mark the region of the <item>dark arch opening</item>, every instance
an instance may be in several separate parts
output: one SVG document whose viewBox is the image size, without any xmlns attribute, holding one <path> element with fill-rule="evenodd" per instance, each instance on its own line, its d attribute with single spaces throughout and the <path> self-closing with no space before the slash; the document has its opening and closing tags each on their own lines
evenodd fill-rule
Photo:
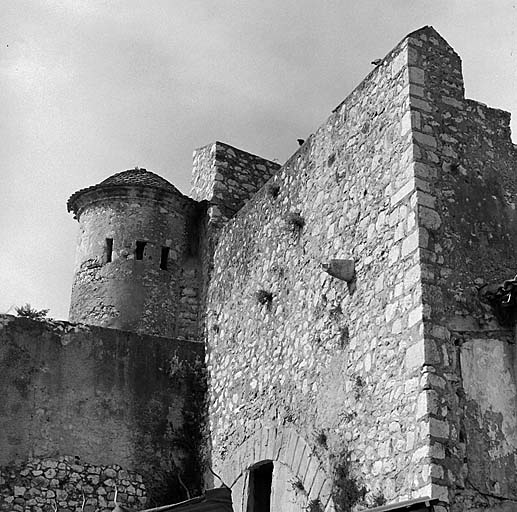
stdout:
<svg viewBox="0 0 517 512">
<path fill-rule="evenodd" d="M 270 503 L 271 499 L 271 493 L 273 469 L 273 462 L 269 461 L 265 461 L 256 465 L 250 469 L 248 492 L 247 508 L 246 512 L 271 512 L 271 507 Z"/>
</svg>

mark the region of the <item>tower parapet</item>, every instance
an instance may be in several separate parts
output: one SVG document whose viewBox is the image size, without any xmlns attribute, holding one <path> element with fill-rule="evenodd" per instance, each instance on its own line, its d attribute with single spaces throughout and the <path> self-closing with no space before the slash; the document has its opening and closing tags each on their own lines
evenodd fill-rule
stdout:
<svg viewBox="0 0 517 512">
<path fill-rule="evenodd" d="M 199 309 L 197 280 L 199 272 L 196 226 L 199 204 L 182 194 L 165 179 L 144 169 L 134 169 L 115 174 L 97 185 L 78 191 L 69 198 L 68 207 L 80 224 L 80 230 L 70 311 L 70 320 L 108 327 L 168 337 L 198 338 L 197 326 Z"/>
</svg>

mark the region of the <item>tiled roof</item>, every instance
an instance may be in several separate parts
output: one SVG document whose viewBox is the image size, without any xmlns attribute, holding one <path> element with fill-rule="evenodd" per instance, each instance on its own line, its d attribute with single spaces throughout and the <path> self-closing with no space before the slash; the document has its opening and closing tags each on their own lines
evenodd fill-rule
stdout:
<svg viewBox="0 0 517 512">
<path fill-rule="evenodd" d="M 145 169 L 136 168 L 134 169 L 128 170 L 117 173 L 109 177 L 96 186 L 97 187 L 121 185 L 125 186 L 130 185 L 134 185 L 149 186 L 169 190 L 172 192 L 179 192 L 170 182 L 156 174 Z"/>
<path fill-rule="evenodd" d="M 156 189 L 160 189 L 164 191 L 182 196 L 181 192 L 169 182 L 165 179 L 156 174 L 145 169 L 136 168 L 117 173 L 109 177 L 98 184 L 75 192 L 69 199 L 67 203 L 68 211 L 76 211 L 76 202 L 79 197 L 85 193 L 97 190 L 101 191 L 118 187 L 129 187 L 133 186 L 148 187 Z"/>
</svg>

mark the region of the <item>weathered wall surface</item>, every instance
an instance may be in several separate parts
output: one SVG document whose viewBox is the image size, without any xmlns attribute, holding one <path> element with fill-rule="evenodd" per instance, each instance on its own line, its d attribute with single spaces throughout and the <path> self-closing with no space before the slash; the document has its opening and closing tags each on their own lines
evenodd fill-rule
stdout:
<svg viewBox="0 0 517 512">
<path fill-rule="evenodd" d="M 15 460 L 23 461 L 33 458 L 54 458 L 59 455 L 77 456 L 87 463 L 96 466 L 118 464 L 125 470 L 136 471 L 143 476 L 152 501 L 182 499 L 185 495 L 178 480 L 178 474 L 192 492 L 198 492 L 200 485 L 199 455 L 204 387 L 198 375 L 199 364 L 203 357 L 203 347 L 199 344 L 63 322 L 39 322 L 3 315 L 0 319 L 0 450 L 0 464 L 5 465 Z"/>
<path fill-rule="evenodd" d="M 515 491 L 515 455 L 517 451 L 517 391 L 515 383 L 514 348 L 509 339 L 477 338 L 473 336 L 465 341 L 461 349 L 461 367 L 462 383 L 466 398 L 464 424 L 468 442 L 466 447 L 468 483 L 482 490 L 487 487 L 498 495 L 514 499 Z"/>
<path fill-rule="evenodd" d="M 145 194 L 135 188 L 127 193 L 98 198 L 81 211 L 79 218 L 80 227 L 70 311 L 70 320 L 85 323 L 161 336 L 200 339 L 199 324 L 199 308 L 201 279 L 200 258 L 198 250 L 199 206 L 186 197 L 175 197 L 168 201 L 162 195 L 154 198 L 151 189 Z M 143 257 L 140 261 L 135 258 L 136 241 L 146 241 Z M 112 262 L 106 261 L 106 237 L 113 240 Z M 167 269 L 160 268 L 162 247 L 168 247 Z"/>
<path fill-rule="evenodd" d="M 425 338 L 425 368 L 428 375 L 426 415 L 430 418 L 430 445 L 434 449 L 425 455 L 432 463 L 432 481 L 442 488 L 441 496 L 451 501 L 454 509 L 483 508 L 517 499 L 516 461 L 517 449 L 515 434 L 517 428 L 515 346 L 512 334 L 497 322 L 490 307 L 480 300 L 479 291 L 485 284 L 499 283 L 514 276 L 517 268 L 517 229 L 515 204 L 517 153 L 510 137 L 509 114 L 464 98 L 460 58 L 435 31 L 427 28 L 409 39 L 409 57 L 415 79 L 410 91 L 418 194 L 420 199 L 418 222 L 420 226 Z"/>
<path fill-rule="evenodd" d="M 429 481 L 429 466 L 414 460 L 414 453 L 427 444 L 427 431 L 417 420 L 421 382 L 419 353 L 422 343 L 419 235 L 416 222 L 417 204 L 413 167 L 409 85 L 407 42 L 402 42 L 334 112 L 323 126 L 317 130 L 269 182 L 279 188 L 266 186 L 223 228 L 215 255 L 215 266 L 208 294 L 208 368 L 211 375 L 210 406 L 214 467 L 232 474 L 233 456 L 261 426 L 292 427 L 308 447 L 301 465 L 306 473 L 316 466 L 311 454 L 318 453 L 329 478 L 340 469 L 350 475 L 345 485 L 367 486 L 369 504 L 381 495 L 390 500 L 415 497 Z M 356 260 L 356 280 L 351 286 L 322 272 L 321 264 L 337 257 Z M 307 491 L 330 507 L 329 481 L 311 479 Z M 255 294 L 261 290 L 272 296 L 261 305 Z"/>
</svg>

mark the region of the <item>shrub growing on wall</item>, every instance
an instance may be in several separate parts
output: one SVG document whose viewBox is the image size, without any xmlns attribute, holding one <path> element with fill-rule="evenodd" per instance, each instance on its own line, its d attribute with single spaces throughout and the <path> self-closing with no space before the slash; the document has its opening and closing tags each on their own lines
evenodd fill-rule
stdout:
<svg viewBox="0 0 517 512">
<path fill-rule="evenodd" d="M 276 183 L 269 183 L 267 186 L 267 191 L 268 195 L 274 199 L 278 197 L 280 190 L 280 186 Z"/>
<path fill-rule="evenodd" d="M 18 317 L 23 317 L 28 318 L 34 320 L 42 320 L 46 318 L 49 311 L 49 309 L 44 309 L 38 310 L 34 308 L 28 303 L 24 304 L 26 305 L 14 307 Z"/>
<path fill-rule="evenodd" d="M 353 506 L 364 499 L 367 491 L 366 487 L 360 483 L 358 479 L 351 474 L 350 467 L 350 455 L 347 450 L 343 450 L 340 454 L 331 456 L 332 491 L 332 495 L 336 508 L 336 512 L 349 512 Z"/>
<path fill-rule="evenodd" d="M 296 233 L 300 232 L 305 225 L 305 221 L 299 212 L 291 212 L 286 215 L 285 219 L 288 229 Z"/>
<path fill-rule="evenodd" d="M 266 290 L 262 289 L 259 289 L 255 294 L 255 298 L 259 304 L 268 306 L 269 307 L 272 301 L 273 297 L 272 293 Z"/>
</svg>

